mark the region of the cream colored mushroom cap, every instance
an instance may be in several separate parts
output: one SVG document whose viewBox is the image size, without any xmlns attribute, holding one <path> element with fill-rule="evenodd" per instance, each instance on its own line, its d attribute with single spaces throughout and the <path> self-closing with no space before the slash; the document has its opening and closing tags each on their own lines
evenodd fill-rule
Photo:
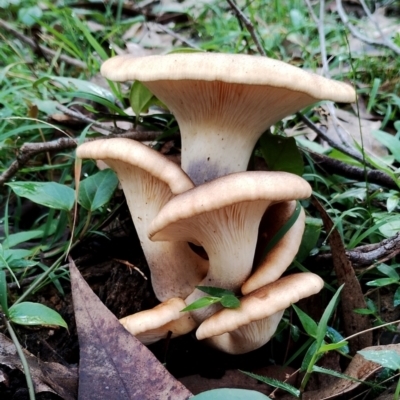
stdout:
<svg viewBox="0 0 400 400">
<path fill-rule="evenodd" d="M 111 139 L 101 139 L 88 142 L 78 146 L 76 153 L 78 158 L 103 159 L 101 160 L 109 159 L 122 161 L 128 164 L 136 166 L 142 169 L 169 186 L 173 194 L 177 194 L 193 188 L 194 184 L 181 168 L 158 152 L 139 142 L 125 138 L 115 138 Z"/>
<path fill-rule="evenodd" d="M 339 81 L 331 80 L 281 61 L 265 57 L 239 54 L 209 53 L 179 53 L 181 54 L 156 55 L 141 57 L 137 57 L 130 55 L 123 55 L 114 57 L 104 62 L 101 68 L 102 75 L 108 79 L 121 82 L 135 80 L 146 82 L 164 80 L 192 80 L 215 81 L 252 85 L 262 85 L 285 88 L 305 93 L 318 100 L 329 100 L 337 102 L 354 102 L 356 98 L 355 90 L 349 85 Z"/>
<path fill-rule="evenodd" d="M 216 313 L 202 323 L 196 331 L 196 337 L 200 340 L 230 332 L 250 323 L 266 318 L 286 308 L 303 298 L 305 298 L 317 293 L 323 288 L 324 282 L 318 275 L 308 272 L 289 275 L 248 294 L 241 299 L 241 306 L 237 309 L 224 309 Z"/>
<path fill-rule="evenodd" d="M 312 190 L 308 182 L 299 176 L 290 173 L 278 171 L 249 171 L 235 173 L 218 178 L 180 194 L 172 199 L 162 208 L 160 212 L 150 225 L 149 230 L 149 238 L 157 240 L 157 233 L 169 225 L 192 217 L 198 215 L 220 209 L 234 204 L 259 200 L 268 200 L 271 202 L 279 202 L 289 200 L 308 198 L 311 194 Z"/>
</svg>

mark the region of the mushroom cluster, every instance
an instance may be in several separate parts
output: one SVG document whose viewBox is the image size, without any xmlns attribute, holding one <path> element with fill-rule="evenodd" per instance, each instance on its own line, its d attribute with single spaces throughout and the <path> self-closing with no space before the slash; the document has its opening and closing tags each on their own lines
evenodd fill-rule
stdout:
<svg viewBox="0 0 400 400">
<path fill-rule="evenodd" d="M 281 277 L 298 251 L 304 228 L 305 213 L 297 201 L 311 196 L 311 186 L 299 176 L 284 172 L 260 171 L 246 171 L 251 152 L 261 134 L 280 119 L 320 100 L 351 102 L 355 100 L 355 90 L 346 84 L 324 78 L 279 61 L 255 56 L 207 53 L 187 53 L 144 57 L 118 56 L 106 61 L 101 68 L 102 75 L 113 81 L 140 81 L 164 103 L 176 117 L 182 137 L 182 163 L 180 167 L 149 147 L 129 139 L 120 138 L 88 142 L 78 147 L 77 157 L 104 160 L 118 175 L 149 266 L 155 294 L 162 303 L 154 309 L 140 312 L 122 319 L 123 326 L 144 343 L 148 344 L 165 337 L 170 331 L 174 337 L 196 329 L 196 337 L 223 351 L 235 354 L 251 351 L 265 344 L 275 332 L 284 310 L 291 304 L 320 291 L 324 285 L 322 279 L 310 272 Z M 205 295 L 195 286 L 212 286 L 227 289 L 242 296 L 239 309 L 223 309 L 216 304 L 191 312 L 181 312 L 182 308 Z M 253 265 L 261 219 L 269 242 L 274 242 L 274 236 L 296 212 L 298 217 L 287 232 L 272 247 L 258 265 Z M 203 247 L 208 258 L 202 258 L 189 244 Z"/>
</svg>

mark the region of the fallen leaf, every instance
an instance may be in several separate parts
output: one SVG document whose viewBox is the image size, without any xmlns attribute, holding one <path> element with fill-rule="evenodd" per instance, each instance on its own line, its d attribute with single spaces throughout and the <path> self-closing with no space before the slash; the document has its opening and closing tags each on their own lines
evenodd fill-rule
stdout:
<svg viewBox="0 0 400 400">
<path fill-rule="evenodd" d="M 76 399 L 77 387 L 78 382 L 77 377 L 77 369 L 73 367 L 68 368 L 60 364 L 52 362 L 45 362 L 37 358 L 26 350 L 24 350 L 25 355 L 27 360 L 34 385 L 36 393 L 47 392 L 55 393 L 66 400 L 72 400 Z M 4 335 L 0 333 L 0 364 L 6 366 L 12 371 L 17 369 L 23 372 L 23 367 L 13 342 Z M 8 373 L 0 370 L 0 383 L 9 381 Z"/>
<path fill-rule="evenodd" d="M 192 396 L 191 392 L 173 377 L 168 372 L 149 350 L 134 337 L 127 332 L 112 313 L 108 310 L 91 289 L 82 277 L 71 258 L 69 264 L 74 308 L 80 348 L 79 383 L 79 399 L 96 399 L 119 400 L 123 399 L 154 400 L 165 399 L 184 400 Z"/>
<path fill-rule="evenodd" d="M 303 398 L 305 400 L 324 400 L 331 399 L 352 391 L 361 385 L 361 382 L 356 382 L 345 379 L 338 379 L 331 386 L 322 390 L 312 391 L 304 393 Z M 345 371 L 344 374 L 362 381 L 365 381 L 375 373 L 384 367 L 379 364 L 367 360 L 359 354 L 356 354 Z M 383 351 L 392 350 L 400 354 L 400 344 L 390 344 L 392 345 L 380 346 L 373 346 L 365 348 L 364 350 L 373 351 Z"/>
</svg>

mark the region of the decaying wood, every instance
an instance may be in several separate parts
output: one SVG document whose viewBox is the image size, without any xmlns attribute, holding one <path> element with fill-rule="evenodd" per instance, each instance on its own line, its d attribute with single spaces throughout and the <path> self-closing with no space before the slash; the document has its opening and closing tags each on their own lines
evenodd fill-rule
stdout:
<svg viewBox="0 0 400 400">
<path fill-rule="evenodd" d="M 345 284 L 341 294 L 341 306 L 343 323 L 346 336 L 350 336 L 358 332 L 367 330 L 372 326 L 367 316 L 354 313 L 353 309 L 363 308 L 367 308 L 359 282 L 356 277 L 353 267 L 350 260 L 346 255 L 346 251 L 341 238 L 331 219 L 317 199 L 314 197 L 312 202 L 320 214 L 323 221 L 326 232 L 329 233 L 328 241 L 331 248 L 332 259 L 335 272 L 339 285 Z M 364 334 L 355 337 L 350 343 L 351 354 L 353 354 L 366 347 L 371 346 L 372 342 L 372 333 L 369 331 Z"/>
</svg>

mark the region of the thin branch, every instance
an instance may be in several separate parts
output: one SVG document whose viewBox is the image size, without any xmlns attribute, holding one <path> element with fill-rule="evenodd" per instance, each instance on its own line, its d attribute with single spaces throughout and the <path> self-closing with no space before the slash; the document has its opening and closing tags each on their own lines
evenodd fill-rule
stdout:
<svg viewBox="0 0 400 400">
<path fill-rule="evenodd" d="M 4 29 L 32 48 L 36 48 L 38 46 L 41 52 L 52 57 L 58 57 L 59 60 L 64 62 L 68 64 L 82 69 L 86 69 L 86 63 L 82 61 L 59 53 L 47 47 L 36 43 L 36 42 L 26 35 L 22 34 L 13 27 L 6 22 L 0 18 L 0 28 Z"/>
<path fill-rule="evenodd" d="M 392 189 L 399 190 L 399 186 L 394 179 L 384 172 L 377 170 L 369 170 L 365 171 L 364 168 L 356 167 L 324 155 L 307 150 L 316 165 L 329 173 L 343 176 L 347 178 L 363 181 L 367 178 L 368 182 L 380 185 Z"/>
<path fill-rule="evenodd" d="M 267 55 L 261 43 L 261 41 L 253 25 L 250 20 L 247 17 L 237 6 L 234 2 L 233 0 L 227 0 L 228 3 L 242 23 L 243 23 L 250 34 L 256 46 L 258 51 L 262 56 L 266 56 Z"/>
<path fill-rule="evenodd" d="M 368 18 L 372 21 L 376 28 L 380 36 L 380 40 L 375 40 L 361 34 L 359 30 L 351 23 L 348 16 L 345 11 L 343 7 L 342 0 L 336 0 L 336 6 L 338 14 L 343 23 L 349 30 L 353 36 L 362 41 L 368 44 L 376 46 L 388 48 L 394 52 L 398 55 L 400 55 L 400 47 L 394 43 L 385 36 L 380 28 L 379 24 L 377 24 L 365 3 L 363 0 L 359 0 L 367 14 Z"/>
<path fill-rule="evenodd" d="M 77 146 L 77 139 L 61 138 L 53 141 L 42 143 L 26 143 L 21 146 L 20 153 L 15 160 L 0 176 L 0 187 L 4 185 L 8 181 L 32 158 L 39 153 L 46 152 L 57 151 L 76 148 Z M 126 131 L 122 134 L 112 134 L 93 139 L 88 139 L 84 142 L 101 139 L 122 138 L 128 138 L 140 141 L 149 141 L 157 139 L 162 133 L 155 131 Z"/>
</svg>

